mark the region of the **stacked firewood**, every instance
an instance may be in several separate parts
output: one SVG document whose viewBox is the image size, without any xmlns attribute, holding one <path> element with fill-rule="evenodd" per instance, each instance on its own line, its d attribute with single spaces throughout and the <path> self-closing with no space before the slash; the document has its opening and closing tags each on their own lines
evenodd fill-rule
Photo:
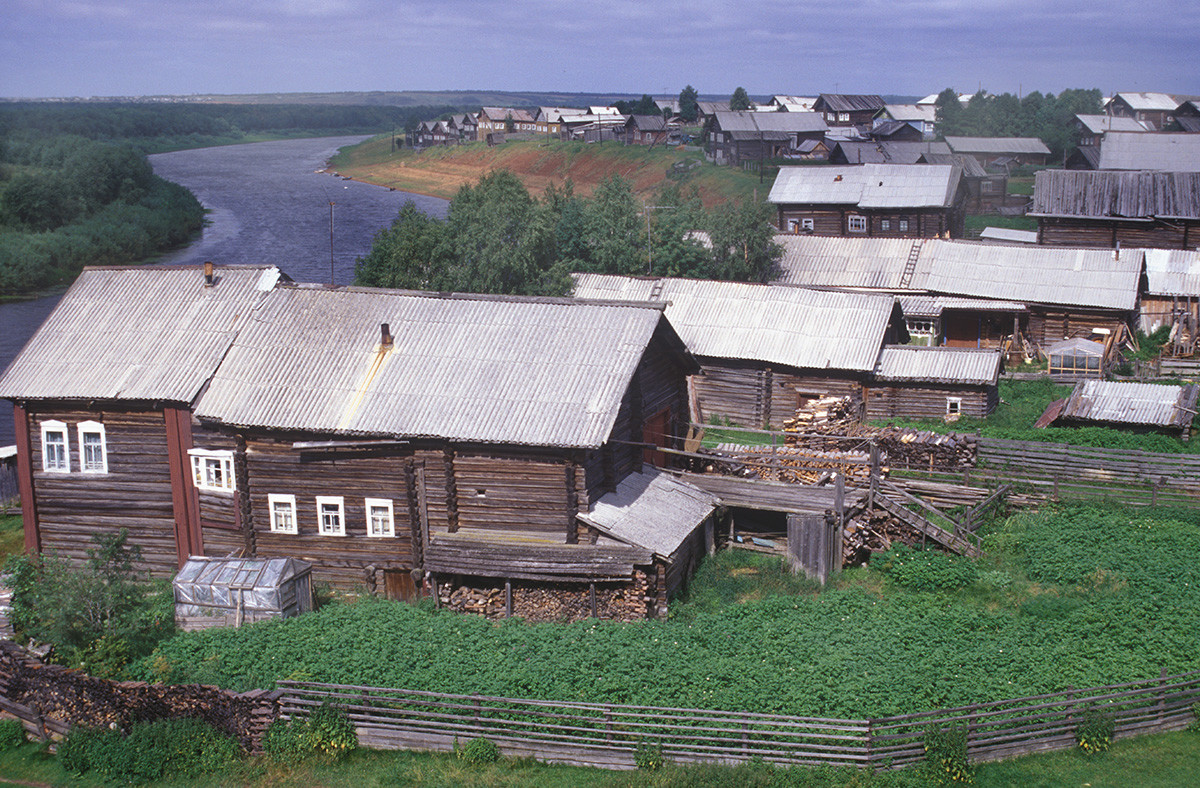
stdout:
<svg viewBox="0 0 1200 788">
<path fill-rule="evenodd" d="M 977 436 L 961 434 L 943 434 L 929 431 L 889 426 L 880 428 L 861 424 L 851 424 L 825 428 L 817 427 L 807 431 L 787 430 L 794 433 L 785 439 L 789 445 L 815 450 L 830 450 L 851 445 L 861 450 L 865 444 L 873 443 L 879 448 L 882 471 L 886 474 L 887 466 L 929 469 L 956 470 L 974 466 L 977 448 Z"/>
<path fill-rule="evenodd" d="M 790 446 L 779 447 L 772 451 L 766 449 L 727 445 L 717 446 L 716 452 L 725 460 L 711 463 L 705 470 L 730 475 L 803 484 L 817 484 L 830 480 L 834 474 L 842 474 L 850 485 L 869 483 L 869 453 L 858 451 L 822 451 Z"/>
<path fill-rule="evenodd" d="M 863 564 L 868 560 L 871 553 L 885 551 L 897 542 L 912 545 L 920 543 L 922 535 L 908 524 L 902 522 L 883 509 L 878 508 L 865 511 L 855 518 L 847 522 L 844 530 L 843 549 L 843 566 L 853 566 Z"/>
<path fill-rule="evenodd" d="M 512 616 L 536 622 L 550 621 L 569 622 L 593 618 L 592 594 L 589 586 L 578 583 L 556 583 L 525 586 L 512 585 Z M 597 584 L 595 592 L 595 617 L 607 620 L 630 621 L 644 620 L 647 615 L 647 596 L 649 592 L 649 582 L 645 575 L 638 573 L 632 582 L 616 584 Z M 505 618 L 507 590 L 502 586 L 488 587 L 459 586 L 452 588 L 448 585 L 438 588 L 441 606 L 454 610 L 481 615 L 490 618 Z"/>
<path fill-rule="evenodd" d="M 823 431 L 853 424 L 858 421 L 859 403 L 852 397 L 825 396 L 808 402 L 796 410 L 796 416 L 783 422 L 785 431 L 805 431 L 816 430 Z"/>
</svg>

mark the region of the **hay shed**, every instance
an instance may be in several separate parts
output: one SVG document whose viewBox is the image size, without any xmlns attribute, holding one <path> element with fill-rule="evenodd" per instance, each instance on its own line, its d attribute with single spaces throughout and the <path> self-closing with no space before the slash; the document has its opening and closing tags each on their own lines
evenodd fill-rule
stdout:
<svg viewBox="0 0 1200 788">
<path fill-rule="evenodd" d="M 1074 338 L 1058 342 L 1048 347 L 1046 351 L 1049 361 L 1048 373 L 1053 377 L 1075 380 L 1086 378 L 1102 378 L 1104 374 L 1105 348 L 1103 344 L 1079 338 Z"/>
<path fill-rule="evenodd" d="M 239 627 L 243 624 L 269 619 L 290 617 L 312 610 L 311 565 L 305 561 L 289 558 L 214 558 L 192 556 L 182 567 L 173 581 L 176 625 L 185 631 L 225 626 Z"/>
</svg>

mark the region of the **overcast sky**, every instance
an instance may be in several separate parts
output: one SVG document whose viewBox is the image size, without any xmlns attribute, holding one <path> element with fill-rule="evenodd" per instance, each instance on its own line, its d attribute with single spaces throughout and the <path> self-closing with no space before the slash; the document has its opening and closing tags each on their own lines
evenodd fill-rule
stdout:
<svg viewBox="0 0 1200 788">
<path fill-rule="evenodd" d="M 505 90 L 677 94 L 686 83 L 707 94 L 728 94 L 739 84 L 755 95 L 837 92 L 924 95 L 951 86 L 963 92 L 981 87 L 993 93 L 1097 87 L 1106 93 L 1132 90 L 1200 94 L 1200 0 L 929 0 L 848 0 L 814 3 L 804 0 L 600 0 L 591 3 L 562 0 L 17 0 L 0 0 L 0 97 L 39 97 L 384 90 Z"/>
</svg>

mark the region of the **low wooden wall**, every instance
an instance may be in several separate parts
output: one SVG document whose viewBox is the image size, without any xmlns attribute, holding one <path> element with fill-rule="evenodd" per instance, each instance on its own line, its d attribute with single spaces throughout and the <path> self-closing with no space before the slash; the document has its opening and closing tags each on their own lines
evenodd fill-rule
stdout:
<svg viewBox="0 0 1200 788">
<path fill-rule="evenodd" d="M 1196 719 L 1191 706 L 1200 699 L 1200 671 L 1146 680 L 877 719 L 851 720 L 709 710 L 505 698 L 481 695 L 457 695 L 422 691 L 281 681 L 281 714 L 301 718 L 326 701 L 344 710 L 355 724 L 362 746 L 384 749 L 448 750 L 472 738 L 487 737 L 506 754 L 557 763 L 620 769 L 634 768 L 634 752 L 643 745 L 659 745 L 666 759 L 678 762 L 739 762 L 756 758 L 774 763 L 888 768 L 908 765 L 923 760 L 925 735 L 930 728 L 961 728 L 967 731 L 968 758 L 975 762 L 1077 746 L 1076 729 L 1087 714 L 1100 713 L 1115 723 L 1115 738 L 1186 728 Z"/>
</svg>

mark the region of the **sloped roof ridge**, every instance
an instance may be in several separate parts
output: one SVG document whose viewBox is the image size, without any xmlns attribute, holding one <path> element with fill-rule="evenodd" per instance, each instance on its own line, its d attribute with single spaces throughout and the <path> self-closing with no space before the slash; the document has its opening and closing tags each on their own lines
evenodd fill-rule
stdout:
<svg viewBox="0 0 1200 788">
<path fill-rule="evenodd" d="M 466 301 L 477 301 L 520 304 L 526 303 L 570 306 L 583 305 L 645 308 L 663 312 L 664 307 L 661 303 L 637 300 L 605 299 L 593 299 L 547 296 L 532 296 L 505 294 L 469 293 L 450 291 L 430 291 L 382 288 L 354 285 L 332 287 L 314 283 L 299 283 L 288 282 L 279 284 L 281 289 L 388 295 L 400 297 Z M 659 277 L 645 277 L 652 280 Z"/>
</svg>

